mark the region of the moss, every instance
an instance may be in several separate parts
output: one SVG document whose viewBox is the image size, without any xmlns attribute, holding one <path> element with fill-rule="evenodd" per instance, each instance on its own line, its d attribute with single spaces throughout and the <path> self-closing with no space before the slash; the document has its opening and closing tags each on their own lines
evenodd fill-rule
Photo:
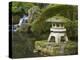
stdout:
<svg viewBox="0 0 80 60">
<path fill-rule="evenodd" d="M 36 41 L 35 44 L 35 49 L 37 50 L 41 50 L 42 54 L 43 52 L 43 57 L 46 53 L 47 56 L 51 55 L 50 56 L 63 55 L 72 55 L 77 54 L 78 50 L 77 49 L 77 43 L 72 41 L 70 41 L 66 43 L 60 43 L 59 45 L 55 43 L 51 42 L 49 46 L 49 43 L 46 41 L 48 40 L 45 40 L 41 41 Z M 63 48 L 63 46 L 64 46 L 64 47 Z M 44 50 L 45 50 L 45 51 L 44 52 Z M 45 53 L 45 54 L 44 55 L 44 53 Z"/>
</svg>

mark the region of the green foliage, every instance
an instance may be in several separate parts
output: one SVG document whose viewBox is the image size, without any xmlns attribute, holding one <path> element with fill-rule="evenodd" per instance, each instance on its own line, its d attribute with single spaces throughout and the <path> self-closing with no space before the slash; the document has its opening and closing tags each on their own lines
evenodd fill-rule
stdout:
<svg viewBox="0 0 80 60">
<path fill-rule="evenodd" d="M 66 32 L 68 36 L 69 39 L 72 40 L 77 41 L 78 37 L 78 21 L 76 20 L 72 21 L 67 21 L 69 22 L 65 24 L 65 26 L 67 30 L 67 32 Z"/>
<path fill-rule="evenodd" d="M 16 14 L 27 13 L 28 9 L 34 6 L 35 5 L 31 3 L 21 2 L 12 2 L 12 14 Z"/>
<path fill-rule="evenodd" d="M 73 55 L 78 54 L 78 43 L 76 42 L 69 41 L 66 45 L 65 47 L 64 54 L 65 55 Z"/>
<path fill-rule="evenodd" d="M 78 47 L 77 46 L 78 45 L 77 42 L 68 41 L 66 44 L 65 43 L 59 43 L 59 45 L 53 42 L 51 42 L 51 45 L 50 46 L 47 45 L 49 44 L 49 42 L 47 42 L 47 40 L 37 41 L 35 42 L 35 48 L 36 50 L 40 50 L 41 51 L 41 53 L 45 53 L 45 54 L 43 54 L 43 56 L 46 54 L 46 56 L 49 56 L 50 55 L 50 56 L 55 56 L 55 55 L 73 55 L 78 53 Z M 60 53 L 61 52 L 61 48 L 60 47 L 62 46 L 65 45 L 63 53 Z M 47 46 L 48 46 L 48 47 Z M 45 51 L 44 51 L 45 50 Z"/>
<path fill-rule="evenodd" d="M 77 8 L 73 6 L 64 5 L 60 5 L 56 6 L 58 5 L 54 6 L 55 5 L 51 6 L 50 6 L 43 11 L 41 15 L 38 19 L 38 20 L 33 23 L 32 28 L 33 30 L 38 32 L 41 33 L 39 32 L 44 32 L 44 28 L 46 28 L 49 24 L 45 22 L 45 20 L 53 16 L 58 15 L 66 17 L 70 19 L 71 20 L 72 20 L 72 16 L 74 15 L 75 17 L 74 17 L 77 21 L 76 16 L 73 14 L 71 13 L 75 12 L 76 15 L 78 13 L 72 9 L 75 9 Z M 70 14 L 67 14 L 67 10 L 68 12 Z M 75 8 L 73 8 L 73 7 L 74 7 Z M 71 16 L 71 14 L 72 14 L 72 15 Z M 46 32 L 46 29 L 45 30 Z"/>
<path fill-rule="evenodd" d="M 33 35 L 27 33 L 23 33 L 15 32 L 17 33 L 14 32 L 12 36 L 12 57 L 15 58 L 28 57 L 33 56 L 33 54 L 34 42 L 35 38 L 31 36 Z"/>
<path fill-rule="evenodd" d="M 37 6 L 35 6 L 33 7 L 28 10 L 28 14 L 29 18 L 28 22 L 31 23 L 35 20 L 37 20 L 40 15 L 41 15 L 41 11 L 39 7 Z"/>
<path fill-rule="evenodd" d="M 70 23 L 69 20 L 66 24 L 66 28 L 68 28 L 67 33 L 68 31 L 68 35 L 71 35 L 71 33 L 73 37 L 73 34 L 75 38 L 77 38 L 77 25 L 78 27 L 77 22 L 77 6 L 67 5 L 49 5 L 48 7 L 47 5 L 47 9 L 46 7 L 42 12 L 41 16 L 38 18 L 37 19 L 37 20 L 32 23 L 32 28 L 31 28 L 33 32 L 37 33 L 38 34 L 44 33 L 45 32 L 49 32 L 49 31 L 51 24 L 46 22 L 47 19 L 52 17 L 56 15 L 65 17 L 66 18 L 70 20 Z M 75 32 L 75 35 L 72 33 Z M 77 39 L 73 39 L 76 40 L 77 40 Z M 72 38 L 71 40 L 73 40 Z M 65 19 L 64 18 L 64 20 L 65 20 Z"/>
<path fill-rule="evenodd" d="M 12 8 L 10 8 L 12 11 L 12 20 L 13 24 L 15 24 L 19 23 L 20 17 L 21 15 L 26 14 L 28 13 L 28 9 L 29 9 L 35 5 L 32 3 L 20 2 L 12 2 Z"/>
<path fill-rule="evenodd" d="M 12 24 L 18 24 L 20 19 L 20 16 L 18 15 L 13 15 L 12 18 Z"/>
</svg>

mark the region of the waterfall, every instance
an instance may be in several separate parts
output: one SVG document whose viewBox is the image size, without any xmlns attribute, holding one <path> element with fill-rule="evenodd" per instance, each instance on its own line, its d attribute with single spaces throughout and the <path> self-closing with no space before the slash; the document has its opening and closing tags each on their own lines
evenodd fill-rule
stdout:
<svg viewBox="0 0 80 60">
<path fill-rule="evenodd" d="M 28 16 L 24 15 L 22 18 L 21 17 L 18 25 L 21 26 L 24 22 L 25 24 L 28 19 Z"/>
<path fill-rule="evenodd" d="M 24 15 L 22 16 L 24 17 L 20 18 L 19 23 L 12 26 L 12 31 L 15 32 L 17 31 L 17 28 L 21 27 L 22 24 L 27 23 L 28 19 L 28 16 Z"/>
</svg>

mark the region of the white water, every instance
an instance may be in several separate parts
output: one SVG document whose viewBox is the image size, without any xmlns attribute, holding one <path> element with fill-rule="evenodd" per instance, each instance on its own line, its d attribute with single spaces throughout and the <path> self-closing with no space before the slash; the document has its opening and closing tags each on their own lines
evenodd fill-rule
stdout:
<svg viewBox="0 0 80 60">
<path fill-rule="evenodd" d="M 12 26 L 12 31 L 14 32 L 18 31 L 17 30 L 18 25 L 20 28 L 20 26 L 28 21 L 28 16 L 24 15 L 21 19 L 20 17 L 19 23 Z"/>
<path fill-rule="evenodd" d="M 21 17 L 18 25 L 21 26 L 21 24 L 26 23 L 27 19 L 28 21 L 28 16 L 24 15 L 22 19 Z"/>
</svg>

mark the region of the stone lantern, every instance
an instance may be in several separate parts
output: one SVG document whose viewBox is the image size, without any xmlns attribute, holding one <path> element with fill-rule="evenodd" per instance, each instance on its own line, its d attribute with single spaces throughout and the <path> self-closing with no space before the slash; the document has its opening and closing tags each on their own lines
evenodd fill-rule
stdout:
<svg viewBox="0 0 80 60">
<path fill-rule="evenodd" d="M 66 42 L 68 41 L 68 38 L 66 32 L 66 28 L 64 26 L 65 23 L 67 18 L 64 18 L 59 16 L 55 16 L 53 17 L 46 20 L 46 21 L 51 23 L 52 25 L 52 27 L 50 29 L 50 33 L 48 39 L 49 43 L 50 41 L 54 41 L 55 43 Z M 52 40 L 52 38 L 53 38 L 53 39 Z"/>
</svg>

